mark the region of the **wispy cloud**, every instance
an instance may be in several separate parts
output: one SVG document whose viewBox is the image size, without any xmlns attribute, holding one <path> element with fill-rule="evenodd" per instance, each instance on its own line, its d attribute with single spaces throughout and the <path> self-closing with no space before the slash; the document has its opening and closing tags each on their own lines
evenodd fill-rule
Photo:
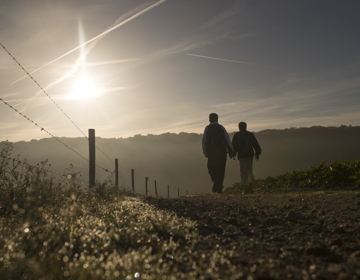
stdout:
<svg viewBox="0 0 360 280">
<path fill-rule="evenodd" d="M 227 10 L 222 12 L 214 17 L 210 20 L 200 27 L 200 30 L 203 30 L 215 27 L 216 26 L 230 18 L 234 16 L 238 15 L 241 10 L 241 5 L 237 4 L 236 5 Z"/>
<path fill-rule="evenodd" d="M 213 105 L 214 111 L 222 112 L 224 122 L 228 124 L 238 123 L 240 121 L 250 121 L 257 127 L 263 129 L 267 127 L 269 128 L 295 126 L 306 126 L 319 124 L 330 125 L 349 124 L 349 120 L 357 124 L 356 117 L 360 119 L 360 113 L 357 108 L 357 102 L 339 105 L 344 99 L 356 98 L 357 94 L 357 90 L 360 86 L 360 81 L 357 77 L 340 79 L 333 81 L 325 80 L 318 83 L 314 81 L 306 83 L 307 78 L 303 78 L 299 75 L 294 74 L 290 76 L 289 81 L 283 84 L 277 94 L 270 97 L 259 97 L 243 102 L 237 102 Z M 254 88 L 254 92 L 258 91 Z"/>
<path fill-rule="evenodd" d="M 181 53 L 190 51 L 204 47 L 204 46 L 216 44 L 218 42 L 229 36 L 227 32 L 220 35 L 213 37 L 210 38 L 204 35 L 195 35 L 188 38 L 182 40 L 168 48 L 163 49 L 150 56 L 152 57 L 159 57 Z"/>
<path fill-rule="evenodd" d="M 80 44 L 79 46 L 71 50 L 30 73 L 30 75 L 38 71 L 55 62 L 81 48 L 81 55 L 77 58 L 75 63 L 70 70 L 58 79 L 50 83 L 37 92 L 35 94 L 29 101 L 33 100 L 33 99 L 38 97 L 43 91 L 47 91 L 57 85 L 61 83 L 65 80 L 71 77 L 80 69 L 86 67 L 85 59 L 88 56 L 92 49 L 94 49 L 97 44 L 105 35 L 147 12 L 159 5 L 165 2 L 167 0 L 161 0 L 146 8 L 144 8 L 144 5 L 140 5 L 131 11 L 117 19 L 116 22 L 100 34 L 85 42 Z M 101 62 L 97 65 L 106 64 L 111 64 L 120 63 L 131 61 L 129 60 L 117 60 L 119 61 Z M 11 83 L 13 84 L 28 76 L 27 75 Z M 99 89 L 99 92 L 104 92 L 104 89 Z M 86 48 L 85 50 L 85 46 L 89 44 L 91 44 Z M 82 34 L 80 29 L 80 39 Z M 89 65 L 94 66 L 93 63 Z M 80 27 L 81 30 L 81 24 Z"/>
<path fill-rule="evenodd" d="M 255 66 L 268 67 L 274 68 L 275 67 L 265 65 L 257 64 L 246 62 L 239 61 L 235 60 L 226 59 L 213 57 L 200 55 L 194 54 L 189 54 L 189 53 L 186 55 L 191 56 L 203 58 L 215 60 L 229 62 L 243 64 L 251 65 Z"/>
<path fill-rule="evenodd" d="M 99 39 L 105 35 L 115 30 L 125 24 L 129 22 L 143 14 L 149 11 L 159 5 L 165 2 L 167 0 L 160 0 L 154 4 L 138 12 L 134 15 L 130 17 L 125 20 L 122 20 L 123 16 L 119 18 L 116 22 L 117 22 L 121 19 L 120 23 L 118 23 L 111 27 L 105 30 L 105 31 L 89 40 L 75 48 L 69 51 L 55 59 L 42 66 L 31 72 L 28 74 L 32 74 L 59 60 L 64 57 L 85 46 L 94 41 Z M 11 83 L 13 84 L 21 80 L 26 77 L 27 77 L 27 75 Z M 89 52 L 91 50 L 88 50 L 88 54 Z"/>
<path fill-rule="evenodd" d="M 105 65 L 118 64 L 126 63 L 131 62 L 138 61 L 141 59 L 139 58 L 135 58 L 131 59 L 127 59 L 119 60 L 107 61 L 91 63 L 85 63 L 81 66 L 85 67 L 89 67 Z"/>
</svg>

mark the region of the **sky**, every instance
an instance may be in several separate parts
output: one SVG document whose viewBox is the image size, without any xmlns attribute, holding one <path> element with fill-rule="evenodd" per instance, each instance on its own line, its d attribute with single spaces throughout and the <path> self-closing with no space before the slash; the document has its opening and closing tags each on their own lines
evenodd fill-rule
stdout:
<svg viewBox="0 0 360 280">
<path fill-rule="evenodd" d="M 0 72 L 0 141 L 27 141 L 49 137 L 46 131 L 58 137 L 81 137 L 88 134 L 88 129 L 95 129 L 96 136 L 106 138 L 130 137 L 136 135 L 189 132 L 187 133 L 203 133 L 210 112 L 218 112 L 220 123 L 230 132 L 238 131 L 238 122 L 245 121 L 250 131 L 296 127 L 360 125 L 360 1 L 301 0 L 165 0 L 155 1 L 133 0 L 61 0 L 1 0 L 0 5 Z"/>
</svg>

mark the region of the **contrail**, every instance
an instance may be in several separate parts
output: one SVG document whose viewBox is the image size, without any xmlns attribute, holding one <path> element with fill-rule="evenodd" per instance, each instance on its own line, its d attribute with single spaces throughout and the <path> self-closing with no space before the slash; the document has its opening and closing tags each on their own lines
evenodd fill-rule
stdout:
<svg viewBox="0 0 360 280">
<path fill-rule="evenodd" d="M 154 8 L 159 5 L 165 2 L 167 0 L 161 0 L 137 13 L 129 18 L 123 21 L 109 29 L 91 39 L 77 47 L 71 50 L 57 58 L 44 65 L 37 69 L 28 74 L 32 74 L 53 63 L 60 59 L 77 50 L 82 47 L 99 38 L 107 34 L 125 24 L 143 14 Z M 10 84 L 11 85 L 27 77 L 29 75 L 26 75 Z"/>
<path fill-rule="evenodd" d="M 197 57 L 206 58 L 216 60 L 231 62 L 235 63 L 251 65 L 258 66 L 266 67 L 275 68 L 275 67 L 264 65 L 251 63 L 243 62 L 235 60 L 233 60 L 218 58 L 212 57 L 199 55 L 193 54 L 188 54 L 186 55 Z"/>
<path fill-rule="evenodd" d="M 125 59 L 121 60 L 107 61 L 91 63 L 86 63 L 82 66 L 84 67 L 88 67 L 97 66 L 106 65 L 115 64 L 131 62 L 140 60 L 140 58 L 134 58 L 132 59 Z M 74 67 L 72 66 L 66 66 L 69 67 Z"/>
</svg>

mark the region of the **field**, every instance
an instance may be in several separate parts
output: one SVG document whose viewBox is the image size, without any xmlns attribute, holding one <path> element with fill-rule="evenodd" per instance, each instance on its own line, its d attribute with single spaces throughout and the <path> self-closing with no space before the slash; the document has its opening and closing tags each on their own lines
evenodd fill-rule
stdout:
<svg viewBox="0 0 360 280">
<path fill-rule="evenodd" d="M 0 164 L 0 229 L 0 279 L 231 279 L 360 279 L 360 213 L 359 162 L 340 162 L 329 167 L 324 164 L 304 172 L 295 172 L 257 182 L 254 194 L 240 195 L 240 184 L 235 184 L 222 195 L 205 194 L 166 199 L 161 197 L 143 196 L 119 190 L 106 183 L 96 185 L 90 190 L 78 188 L 76 174 L 58 181 L 53 177 L 47 175 L 41 164 L 37 167 L 21 167 L 3 155 Z"/>
<path fill-rule="evenodd" d="M 360 279 L 360 273 L 360 194 L 360 190 L 275 193 L 257 193 L 249 195 L 202 195 L 168 199 L 152 197 L 133 197 L 128 194 L 114 192 L 100 195 L 96 192 L 90 192 L 67 190 L 53 196 L 50 192 L 28 192 L 25 204 L 20 207 L 14 204 L 12 213 L 1 217 L 0 279 Z"/>
</svg>

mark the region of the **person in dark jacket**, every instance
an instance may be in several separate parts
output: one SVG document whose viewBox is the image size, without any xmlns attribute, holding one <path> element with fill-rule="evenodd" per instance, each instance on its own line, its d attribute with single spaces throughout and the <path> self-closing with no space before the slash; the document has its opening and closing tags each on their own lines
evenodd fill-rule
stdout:
<svg viewBox="0 0 360 280">
<path fill-rule="evenodd" d="M 225 171 L 227 156 L 228 152 L 231 156 L 233 153 L 233 149 L 231 141 L 229 136 L 226 130 L 223 126 L 218 123 L 218 115 L 215 113 L 210 113 L 209 118 L 210 124 L 205 128 L 202 141 L 202 147 L 204 155 L 208 159 L 207 164 L 209 174 L 213 183 L 212 191 L 216 193 L 223 193 L 223 183 L 225 175 Z"/>
<path fill-rule="evenodd" d="M 232 143 L 234 150 L 232 157 L 236 157 L 236 153 L 240 164 L 240 170 L 241 184 L 245 189 L 243 194 L 248 193 L 253 193 L 253 183 L 255 180 L 253 172 L 253 160 L 254 156 L 258 160 L 261 153 L 261 149 L 259 144 L 254 134 L 248 131 L 247 130 L 247 124 L 244 122 L 239 122 L 239 132 L 235 133 L 233 137 Z"/>
</svg>

